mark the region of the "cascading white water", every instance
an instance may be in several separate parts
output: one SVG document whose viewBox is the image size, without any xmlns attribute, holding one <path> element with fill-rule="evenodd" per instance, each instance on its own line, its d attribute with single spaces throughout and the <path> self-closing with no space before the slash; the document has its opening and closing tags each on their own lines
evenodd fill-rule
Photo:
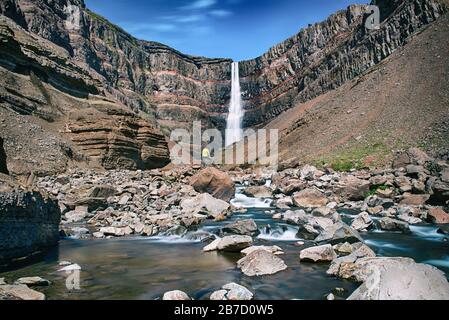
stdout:
<svg viewBox="0 0 449 320">
<path fill-rule="evenodd" d="M 231 98 L 228 118 L 227 118 L 226 141 L 226 146 L 231 145 L 243 139 L 243 135 L 242 124 L 243 112 L 241 95 L 239 73 L 239 62 L 232 62 L 232 75 Z"/>
</svg>

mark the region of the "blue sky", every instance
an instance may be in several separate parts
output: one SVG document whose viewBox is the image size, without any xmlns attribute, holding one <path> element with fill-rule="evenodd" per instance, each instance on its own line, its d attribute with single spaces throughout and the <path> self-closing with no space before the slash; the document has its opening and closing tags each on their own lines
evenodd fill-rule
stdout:
<svg viewBox="0 0 449 320">
<path fill-rule="evenodd" d="M 351 3 L 364 3 L 368 1 L 354 0 L 109 0 L 85 0 L 88 8 L 118 25 L 139 39 L 161 42 L 187 54 L 211 57 L 231 58 L 238 61 L 254 58 L 265 52 L 274 45 L 297 33 L 301 28 L 313 23 L 321 21 L 337 10 L 344 9 Z"/>
</svg>

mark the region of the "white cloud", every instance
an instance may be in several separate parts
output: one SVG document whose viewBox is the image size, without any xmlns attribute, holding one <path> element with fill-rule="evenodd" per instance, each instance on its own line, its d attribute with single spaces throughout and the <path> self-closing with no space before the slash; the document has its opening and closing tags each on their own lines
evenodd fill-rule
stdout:
<svg viewBox="0 0 449 320">
<path fill-rule="evenodd" d="M 226 17 L 232 15 L 232 12 L 227 10 L 216 9 L 218 10 L 214 10 L 210 11 L 210 13 L 212 16 L 219 17 Z"/>
<path fill-rule="evenodd" d="M 218 1 L 214 0 L 196 0 L 192 2 L 192 3 L 185 6 L 181 7 L 181 9 L 186 9 L 190 10 L 203 9 L 208 8 L 214 5 Z"/>
<path fill-rule="evenodd" d="M 189 15 L 185 16 L 181 16 L 174 19 L 176 21 L 182 23 L 187 23 L 196 22 L 204 20 L 205 17 L 202 15 Z"/>
<path fill-rule="evenodd" d="M 151 31 L 166 32 L 173 31 L 177 29 L 177 28 L 174 24 L 166 23 L 140 23 L 126 22 L 121 24 L 122 27 L 126 30 L 131 33 L 135 33 L 140 34 L 143 32 Z"/>
</svg>

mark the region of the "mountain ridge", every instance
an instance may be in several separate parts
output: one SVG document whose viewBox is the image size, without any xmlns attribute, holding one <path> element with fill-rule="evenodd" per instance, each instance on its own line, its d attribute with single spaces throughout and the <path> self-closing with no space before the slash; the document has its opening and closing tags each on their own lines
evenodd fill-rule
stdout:
<svg viewBox="0 0 449 320">
<path fill-rule="evenodd" d="M 101 167 L 149 168 L 169 162 L 167 137 L 174 128 L 191 129 L 192 121 L 202 121 L 204 128 L 225 129 L 231 88 L 231 59 L 197 57 L 184 54 L 161 43 L 136 39 L 127 32 L 87 9 L 83 0 L 5 0 L 0 6 L 0 37 L 4 44 L 0 49 L 3 57 L 0 61 L 0 97 L 2 118 L 15 120 L 13 114 L 19 114 L 31 129 L 35 124 L 45 132 L 41 138 L 56 143 L 54 156 L 62 161 L 51 164 L 39 159 L 39 167 L 58 171 L 80 162 Z M 363 27 L 366 16 L 366 5 L 353 5 L 332 15 L 324 21 L 303 29 L 297 34 L 275 46 L 262 56 L 239 63 L 245 108 L 244 127 L 262 127 L 299 103 L 304 103 L 338 88 L 383 61 L 399 48 L 406 46 L 409 38 L 447 13 L 447 0 L 399 0 L 393 1 L 375 0 L 371 3 L 379 5 L 383 19 L 379 30 L 368 31 Z M 28 154 L 21 155 L 14 144 L 21 140 L 21 149 L 34 150 L 37 146 L 32 146 L 12 127 L 6 126 L 0 132 L 6 141 L 5 146 L 9 159 L 15 159 L 18 168 L 11 170 L 23 174 L 32 170 Z M 151 130 L 151 137 L 142 138 L 138 131 Z M 70 128 L 74 127 L 84 135 L 78 137 Z M 117 118 L 112 122 L 108 122 L 111 115 Z M 126 117 L 135 119 L 127 124 Z"/>
</svg>

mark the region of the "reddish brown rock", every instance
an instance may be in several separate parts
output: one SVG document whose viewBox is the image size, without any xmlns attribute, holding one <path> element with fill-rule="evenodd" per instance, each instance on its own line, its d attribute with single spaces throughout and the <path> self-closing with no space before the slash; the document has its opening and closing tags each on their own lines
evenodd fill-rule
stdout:
<svg viewBox="0 0 449 320">
<path fill-rule="evenodd" d="M 449 224 L 449 214 L 447 213 L 442 209 L 437 207 L 432 207 L 434 208 L 429 209 L 428 214 L 428 220 L 433 223 L 438 224 Z"/>
<path fill-rule="evenodd" d="M 293 201 L 295 205 L 295 206 L 300 207 L 306 208 L 307 207 L 314 207 L 312 208 L 324 207 L 328 203 L 328 199 L 326 197 L 322 192 L 315 188 L 309 188 L 304 190 L 303 190 L 293 195 Z"/>
<path fill-rule="evenodd" d="M 365 180 L 360 179 L 353 176 L 346 176 L 341 179 L 338 186 L 336 187 L 335 192 L 340 195 L 344 199 L 354 201 L 363 200 L 370 190 L 370 182 Z"/>
<path fill-rule="evenodd" d="M 429 200 L 430 196 L 430 195 L 425 194 L 421 195 L 413 194 L 406 193 L 405 195 L 404 193 L 403 200 L 399 203 L 402 205 L 414 205 L 419 206 L 423 205 Z"/>
<path fill-rule="evenodd" d="M 211 194 L 215 198 L 220 199 L 226 201 L 230 201 L 234 197 L 235 193 L 235 184 L 227 173 L 221 171 L 213 167 L 209 167 L 204 169 L 200 171 L 195 175 L 191 178 L 190 183 L 197 192 L 203 193 L 207 193 Z"/>
<path fill-rule="evenodd" d="M 106 169 L 150 169 L 163 167 L 170 162 L 167 143 L 161 133 L 148 122 L 137 117 L 131 113 L 119 108 L 111 106 L 107 108 L 103 108 L 104 113 L 100 113 L 93 111 L 91 113 L 87 112 L 83 117 L 79 117 L 74 121 L 68 124 L 69 137 L 77 146 L 80 151 L 89 158 L 91 162 L 95 162 Z"/>
</svg>

